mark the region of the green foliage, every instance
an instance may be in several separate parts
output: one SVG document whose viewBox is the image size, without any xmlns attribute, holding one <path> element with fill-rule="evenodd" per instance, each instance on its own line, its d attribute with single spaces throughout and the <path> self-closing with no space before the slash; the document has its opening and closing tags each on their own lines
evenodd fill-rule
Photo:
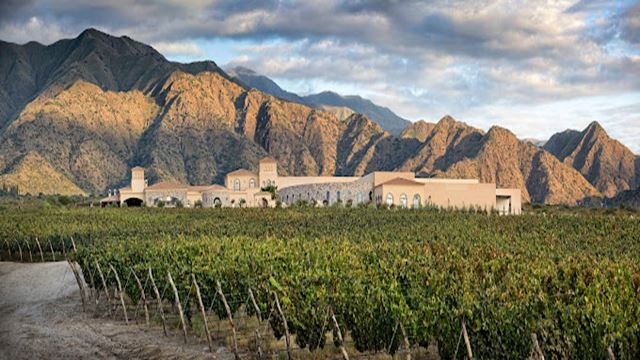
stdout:
<svg viewBox="0 0 640 360">
<path fill-rule="evenodd" d="M 397 322 L 402 322 L 412 343 L 426 345 L 436 340 L 442 358 L 452 358 L 458 345 L 461 320 L 465 319 L 474 353 L 479 358 L 528 358 L 531 350 L 530 334 L 535 332 L 547 358 L 604 358 L 607 346 L 612 346 L 617 358 L 639 358 L 640 352 L 640 223 L 634 214 L 615 214 L 495 216 L 481 212 L 415 211 L 381 211 L 374 208 L 359 208 L 350 210 L 292 208 L 273 211 L 261 209 L 188 210 L 176 209 L 57 209 L 4 214 L 0 219 L 0 239 L 12 239 L 8 247 L 30 243 L 37 236 L 43 243 L 51 240 L 55 248 L 70 247 L 69 237 L 73 236 L 80 249 L 74 256 L 86 272 L 92 270 L 96 260 L 104 270 L 111 263 L 124 278 L 132 267 L 140 277 L 151 267 L 160 288 L 167 287 L 166 273 L 170 271 L 183 298 L 189 293 L 191 273 L 197 277 L 206 304 L 215 300 L 215 279 L 220 281 L 234 312 L 247 298 L 247 290 L 251 288 L 262 311 L 269 312 L 276 292 L 298 345 L 312 349 L 326 344 L 322 330 L 328 305 L 334 310 L 343 332 L 348 332 L 359 350 L 386 350 L 393 337 L 392 352 L 401 344 L 398 335 L 393 336 Z M 130 281 L 125 290 L 131 299 L 139 299 L 135 283 Z M 271 317 L 271 326 L 276 335 L 283 331 L 279 317 Z M 226 317 L 222 304 L 216 300 L 213 309 L 222 317 Z M 107 273 L 107 282 L 114 283 L 113 274 Z"/>
</svg>

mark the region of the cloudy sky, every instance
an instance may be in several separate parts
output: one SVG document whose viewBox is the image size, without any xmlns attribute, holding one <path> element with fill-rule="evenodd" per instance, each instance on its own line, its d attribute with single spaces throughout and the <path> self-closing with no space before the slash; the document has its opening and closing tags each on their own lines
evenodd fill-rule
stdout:
<svg viewBox="0 0 640 360">
<path fill-rule="evenodd" d="M 170 59 L 180 61 L 210 59 L 223 66 L 243 65 L 271 77 L 285 89 L 303 94 L 328 90 L 364 96 L 411 120 L 436 121 L 447 113 L 472 125 L 486 129 L 495 124 L 509 128 L 521 137 L 546 138 L 555 132 L 570 128 L 582 129 L 595 119 L 612 135 L 640 154 L 640 0 L 591 0 L 551 1 L 484 0 L 470 1 L 444 0 L 423 1 L 253 0 L 91 0 L 0 0 L 0 39 L 20 43 L 34 40 L 47 44 L 62 38 L 76 37 L 84 28 L 93 27 L 117 35 L 126 35 L 152 45 Z"/>
</svg>

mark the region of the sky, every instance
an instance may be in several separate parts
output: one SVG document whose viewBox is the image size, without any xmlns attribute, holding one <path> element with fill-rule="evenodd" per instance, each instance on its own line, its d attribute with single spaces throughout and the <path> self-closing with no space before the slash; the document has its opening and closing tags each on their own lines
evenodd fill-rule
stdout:
<svg viewBox="0 0 640 360">
<path fill-rule="evenodd" d="M 640 155 L 640 0 L 530 0 L 435 0 L 431 1 L 395 0 L 348 1 L 330 0 L 157 0 L 0 0 L 0 40 L 22 43 L 34 40 L 45 44 L 76 36 L 89 26 L 116 35 L 126 35 L 153 46 L 170 60 L 185 62 L 210 59 L 223 67 L 244 66 L 270 77 L 285 89 L 302 95 L 327 90 L 366 97 L 412 121 L 420 119 L 433 122 L 448 114 L 471 125 L 486 129 L 496 125 L 508 128 L 521 138 L 546 139 L 554 133 L 568 128 L 582 129 L 595 119 L 612 135 Z"/>
</svg>

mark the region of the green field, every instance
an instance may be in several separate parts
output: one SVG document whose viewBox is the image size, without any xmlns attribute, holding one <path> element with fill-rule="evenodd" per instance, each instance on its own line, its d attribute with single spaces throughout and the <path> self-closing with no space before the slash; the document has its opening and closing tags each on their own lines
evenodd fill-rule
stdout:
<svg viewBox="0 0 640 360">
<path fill-rule="evenodd" d="M 132 270 L 142 277 L 151 268 L 161 289 L 168 288 L 166 272 L 173 274 L 181 299 L 192 293 L 192 273 L 199 282 L 203 298 L 221 318 L 226 316 L 223 304 L 217 300 L 215 284 L 219 281 L 234 313 L 243 305 L 251 312 L 246 300 L 249 288 L 254 292 L 261 314 L 272 312 L 275 295 L 279 298 L 290 331 L 299 347 L 313 349 L 324 346 L 327 313 L 331 310 L 358 351 L 394 351 L 404 345 L 398 327 L 404 328 L 411 347 L 436 344 L 442 358 L 463 357 L 464 344 L 460 344 L 461 323 L 465 321 L 475 358 L 525 358 L 531 355 L 531 334 L 535 333 L 546 358 L 605 358 L 608 346 L 620 358 L 640 358 L 640 224 L 637 213 L 590 211 L 544 213 L 538 210 L 522 216 L 503 216 L 427 210 L 321 209 L 286 209 L 59 209 L 0 212 L 0 237 L 4 257 L 17 258 L 19 250 L 25 260 L 28 247 L 33 253 L 31 258 L 38 261 L 36 237 L 42 249 L 53 249 L 58 255 L 71 252 L 73 238 L 79 250 L 71 256 L 82 265 L 84 274 L 95 273 L 96 261 L 106 270 L 111 264 L 123 276 Z M 269 317 L 272 330 L 279 337 L 284 331 L 280 317 Z M 141 298 L 135 282 L 128 282 L 125 291 L 130 299 Z M 115 283 L 114 275 L 105 273 L 110 287 Z M 166 300 L 172 301 L 172 294 L 167 291 Z"/>
</svg>

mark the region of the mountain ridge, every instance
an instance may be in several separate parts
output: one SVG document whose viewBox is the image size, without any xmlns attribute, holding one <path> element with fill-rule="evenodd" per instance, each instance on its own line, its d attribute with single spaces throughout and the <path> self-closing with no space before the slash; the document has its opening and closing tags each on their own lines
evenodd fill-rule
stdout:
<svg viewBox="0 0 640 360">
<path fill-rule="evenodd" d="M 389 109 L 385 107 L 377 105 L 369 100 L 357 95 L 341 95 L 332 91 L 323 91 L 319 93 L 302 96 L 282 89 L 275 81 L 248 68 L 239 66 L 227 70 L 232 77 L 235 77 L 247 85 L 261 91 L 283 99 L 315 107 L 328 106 L 342 108 L 348 108 L 356 112 L 362 113 L 380 125 L 386 130 L 395 135 L 399 135 L 411 122 L 399 116 Z"/>
</svg>

